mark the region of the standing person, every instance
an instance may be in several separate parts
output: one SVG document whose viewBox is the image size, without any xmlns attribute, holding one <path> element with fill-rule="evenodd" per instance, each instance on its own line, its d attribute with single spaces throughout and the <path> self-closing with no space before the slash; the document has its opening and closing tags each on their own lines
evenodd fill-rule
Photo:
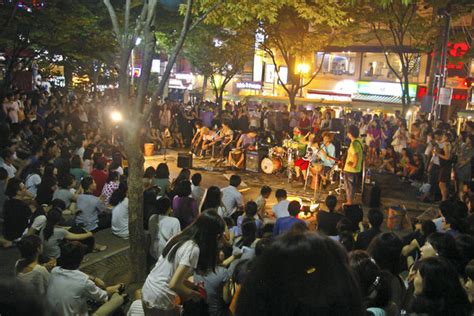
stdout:
<svg viewBox="0 0 474 316">
<path fill-rule="evenodd" d="M 405 148 L 407 148 L 408 138 L 409 140 L 409 135 L 405 126 L 401 121 L 399 128 L 395 133 L 393 136 L 392 145 L 394 148 L 395 152 L 400 153 Z"/>
<path fill-rule="evenodd" d="M 291 201 L 288 206 L 288 210 L 289 216 L 283 217 L 278 218 L 275 224 L 273 231 L 273 235 L 274 237 L 282 234 L 290 230 L 296 223 L 300 223 L 304 225 L 307 223 L 302 220 L 297 218 L 297 216 L 301 210 L 301 206 L 299 202 L 295 201 Z"/>
<path fill-rule="evenodd" d="M 98 286 L 99 282 L 98 278 L 92 278 L 79 270 L 85 252 L 83 246 L 77 242 L 72 242 L 66 244 L 62 249 L 62 255 L 57 267 L 52 269 L 47 290 L 47 301 L 52 310 L 59 315 L 69 316 L 76 315 L 88 315 L 88 301 L 92 301 L 98 303 L 103 304 L 95 313 L 95 315 L 109 315 L 123 304 L 124 299 L 121 293 L 125 285 L 122 284 L 106 287 L 105 290 Z"/>
<path fill-rule="evenodd" d="M 232 175 L 229 180 L 229 186 L 222 189 L 222 203 L 225 208 L 226 214 L 223 214 L 223 217 L 233 217 L 235 221 L 242 213 L 242 211 L 244 204 L 243 195 L 239 192 L 238 187 L 241 183 L 241 177 L 237 175 Z"/>
<path fill-rule="evenodd" d="M 462 199 L 463 195 L 463 189 L 464 183 L 469 183 L 471 179 L 471 160 L 474 155 L 473 146 L 471 140 L 468 136 L 467 132 L 461 132 L 459 139 L 459 143 L 457 147 L 456 153 L 457 159 L 455 167 L 456 174 L 456 178 L 457 190 L 459 198 Z"/>
<path fill-rule="evenodd" d="M 192 274 L 195 270 L 202 274 L 215 269 L 218 259 L 218 245 L 224 234 L 225 224 L 222 218 L 214 211 L 206 211 L 199 216 L 195 222 L 169 241 L 163 251 L 162 255 L 153 269 L 148 276 L 143 286 L 142 290 L 143 296 L 142 300 L 146 315 L 174 316 L 179 314 L 179 309 L 176 303 L 176 299 L 179 295 L 181 301 L 194 300 L 199 300 L 203 298 L 200 293 L 198 286 L 188 281 L 187 277 Z"/>
<path fill-rule="evenodd" d="M 362 173 L 363 159 L 363 147 L 361 141 L 358 139 L 359 135 L 359 129 L 355 125 L 351 125 L 348 129 L 347 135 L 351 142 L 347 154 L 347 156 L 344 168 L 344 187 L 346 195 L 346 204 L 351 205 L 353 204 L 361 171 Z"/>
<path fill-rule="evenodd" d="M 181 232 L 180 223 L 178 219 L 170 216 L 171 214 L 171 202 L 168 198 L 164 197 L 155 201 L 156 213 L 151 216 L 148 223 L 150 238 L 150 254 L 156 261 L 161 257 L 162 252 L 169 240 L 176 235 Z"/>
<path fill-rule="evenodd" d="M 287 199 L 287 194 L 286 190 L 282 189 L 277 189 L 275 193 L 275 196 L 277 200 L 277 204 L 272 207 L 272 212 L 276 219 L 289 216 L 288 207 L 290 202 Z"/>
<path fill-rule="evenodd" d="M 381 131 L 380 124 L 377 120 L 373 120 L 370 124 L 368 128 L 368 132 L 367 136 L 369 145 L 369 153 L 367 159 L 367 163 L 370 165 L 376 165 L 378 161 L 378 152 L 380 148 L 381 142 L 382 133 Z"/>
<path fill-rule="evenodd" d="M 449 141 L 450 135 L 444 132 L 441 138 L 441 145 L 437 152 L 439 159 L 440 163 L 439 178 L 438 180 L 442 198 L 442 201 L 447 201 L 449 194 L 449 190 L 448 186 L 451 176 L 451 168 L 452 164 L 451 157 L 451 145 Z"/>
</svg>

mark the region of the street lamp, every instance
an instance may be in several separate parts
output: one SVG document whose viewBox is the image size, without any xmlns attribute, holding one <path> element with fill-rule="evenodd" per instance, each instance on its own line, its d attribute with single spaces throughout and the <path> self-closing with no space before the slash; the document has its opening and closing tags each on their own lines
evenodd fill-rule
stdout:
<svg viewBox="0 0 474 316">
<path fill-rule="evenodd" d="M 305 75 L 308 73 L 309 73 L 310 67 L 308 64 L 304 63 L 301 63 L 296 66 L 297 74 L 299 74 L 300 80 L 300 97 L 303 97 L 304 76 Z"/>
</svg>

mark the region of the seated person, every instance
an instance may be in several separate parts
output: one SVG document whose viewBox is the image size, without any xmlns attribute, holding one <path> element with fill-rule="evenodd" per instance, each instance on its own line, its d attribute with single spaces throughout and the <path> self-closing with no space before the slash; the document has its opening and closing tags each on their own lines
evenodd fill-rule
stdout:
<svg viewBox="0 0 474 316">
<path fill-rule="evenodd" d="M 84 254 L 83 246 L 77 242 L 72 242 L 64 245 L 61 251 L 61 256 L 57 267 L 53 268 L 50 275 L 46 298 L 53 312 L 59 315 L 88 315 L 88 301 L 92 301 L 103 304 L 95 313 L 95 315 L 109 315 L 123 304 L 124 299 L 121 293 L 124 288 L 124 284 L 119 284 L 102 289 L 103 282 L 96 278 L 91 278 L 86 274 L 79 270 Z"/>
<path fill-rule="evenodd" d="M 92 177 L 84 177 L 81 183 L 84 193 L 79 195 L 77 199 L 77 207 L 76 220 L 75 218 L 76 225 L 81 226 L 86 230 L 94 232 L 111 226 L 111 212 L 100 198 L 92 195 L 96 188 L 96 184 Z M 99 218 L 99 214 L 104 214 Z"/>
<path fill-rule="evenodd" d="M 324 131 L 323 136 L 323 141 L 321 145 L 315 144 L 316 151 L 313 157 L 312 164 L 310 171 L 314 176 L 312 182 L 312 186 L 315 190 L 319 190 L 319 179 L 325 180 L 327 175 L 331 169 L 335 164 L 336 160 L 335 156 L 336 152 L 334 144 L 332 144 L 332 134 Z"/>
<path fill-rule="evenodd" d="M 243 169 L 245 161 L 245 152 L 248 150 L 253 150 L 256 140 L 257 133 L 256 133 L 255 129 L 251 128 L 249 132 L 241 135 L 236 145 L 236 148 L 232 150 L 229 154 L 228 161 L 228 166 L 235 167 L 239 169 Z"/>
<path fill-rule="evenodd" d="M 301 210 L 301 204 L 297 201 L 291 201 L 288 206 L 288 210 L 289 216 L 283 217 L 278 218 L 275 224 L 273 231 L 273 235 L 274 237 L 282 234 L 292 229 L 293 226 L 298 223 L 307 224 L 303 220 L 296 218 Z"/>
<path fill-rule="evenodd" d="M 413 161 L 408 163 L 403 171 L 403 176 L 415 181 L 421 181 L 423 180 L 424 172 L 424 163 L 422 158 L 421 155 L 417 154 L 413 157 Z"/>
<path fill-rule="evenodd" d="M 289 216 L 288 210 L 288 206 L 290 202 L 287 199 L 287 194 L 286 190 L 282 189 L 277 189 L 275 193 L 275 197 L 276 197 L 278 203 L 272 207 L 272 212 L 276 219 L 283 217 Z"/>
<path fill-rule="evenodd" d="M 228 121 L 223 121 L 220 129 L 217 133 L 215 138 L 211 145 L 216 145 L 218 153 L 221 157 L 221 161 L 225 161 L 226 157 L 228 157 L 231 147 L 234 135 L 234 131 L 230 128 L 229 123 Z"/>
<path fill-rule="evenodd" d="M 382 164 L 379 169 L 381 172 L 384 171 L 394 174 L 396 169 L 395 169 L 397 164 L 396 161 L 396 154 L 392 146 L 390 144 L 385 151 L 382 157 Z"/>
<path fill-rule="evenodd" d="M 381 233 L 380 225 L 382 225 L 384 217 L 382 213 L 377 209 L 370 209 L 368 213 L 369 229 L 358 234 L 355 245 L 355 249 L 359 249 L 366 250 L 374 237 Z"/>
<path fill-rule="evenodd" d="M 327 212 L 320 210 L 317 214 L 317 230 L 329 236 L 334 236 L 338 235 L 337 228 L 337 223 L 345 216 L 341 214 L 336 212 L 335 211 L 337 204 L 337 200 L 336 196 L 332 195 L 328 195 L 326 199 L 325 204 L 328 210 Z"/>
<path fill-rule="evenodd" d="M 211 129 L 207 128 L 208 127 L 203 127 L 201 131 L 203 139 L 202 141 L 202 145 L 200 153 L 200 156 L 205 157 L 208 151 L 212 151 L 212 147 L 215 143 L 215 139 L 217 138 L 217 133 Z"/>
</svg>

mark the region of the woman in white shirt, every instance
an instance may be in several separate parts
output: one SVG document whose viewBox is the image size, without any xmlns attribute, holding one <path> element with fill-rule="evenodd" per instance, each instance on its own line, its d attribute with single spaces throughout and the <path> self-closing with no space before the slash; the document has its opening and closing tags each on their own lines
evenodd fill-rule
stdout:
<svg viewBox="0 0 474 316">
<path fill-rule="evenodd" d="M 125 239 L 129 239 L 129 228 L 128 224 L 129 218 L 128 205 L 129 199 L 126 197 L 127 193 L 127 187 L 125 183 L 120 183 L 118 188 L 112 194 L 110 198 L 110 203 L 113 207 L 112 212 L 112 233 L 117 236 Z"/>
<path fill-rule="evenodd" d="M 40 163 L 38 162 L 33 164 L 30 167 L 30 171 L 25 180 L 25 184 L 27 191 L 28 191 L 34 196 L 32 197 L 36 197 L 37 193 L 37 189 L 41 182 L 41 172 Z"/>
<path fill-rule="evenodd" d="M 179 308 L 175 302 L 178 295 L 182 301 L 191 300 L 199 300 L 204 297 L 200 294 L 200 288 L 187 279 L 196 271 L 204 273 L 215 268 L 218 260 L 218 245 L 224 235 L 225 224 L 222 218 L 214 211 L 206 211 L 199 216 L 195 221 L 182 232 L 170 240 L 165 247 L 162 254 L 157 263 L 147 278 L 142 289 L 143 298 L 142 299 L 146 315 L 179 315 Z"/>
<path fill-rule="evenodd" d="M 37 295 L 45 295 L 47 290 L 49 279 L 49 273 L 46 268 L 38 263 L 38 259 L 42 252 L 42 241 L 37 235 L 30 235 L 22 238 L 18 244 L 18 247 L 20 251 L 21 257 L 16 263 L 15 270 L 16 277 L 19 282 L 33 289 Z"/>
<path fill-rule="evenodd" d="M 150 248 L 150 255 L 156 260 L 158 260 L 160 256 L 168 241 L 173 237 L 178 234 L 181 230 L 179 220 L 176 218 L 169 216 L 171 211 L 171 202 L 168 198 L 164 197 L 157 200 L 155 204 L 157 214 L 152 215 L 149 220 L 149 232 L 151 241 Z"/>
</svg>

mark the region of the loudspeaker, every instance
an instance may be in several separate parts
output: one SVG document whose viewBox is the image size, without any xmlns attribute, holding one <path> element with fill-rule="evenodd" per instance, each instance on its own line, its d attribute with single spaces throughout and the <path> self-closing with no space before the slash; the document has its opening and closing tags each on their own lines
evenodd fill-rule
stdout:
<svg viewBox="0 0 474 316">
<path fill-rule="evenodd" d="M 373 185 L 369 184 L 365 184 L 364 190 L 362 196 L 362 201 L 364 205 L 369 207 L 371 208 L 375 208 L 380 206 L 381 196 L 381 191 L 380 187 L 376 184 Z"/>
<path fill-rule="evenodd" d="M 260 172 L 260 163 L 264 156 L 265 156 L 265 152 L 263 151 L 248 151 L 246 154 L 245 162 L 245 166 L 247 171 L 256 172 Z"/>
<path fill-rule="evenodd" d="M 360 205 L 356 204 L 352 204 L 354 205 L 344 205 L 343 208 L 344 215 L 351 221 L 353 230 L 354 232 L 359 230 L 358 224 L 363 220 L 363 211 Z"/>
<path fill-rule="evenodd" d="M 177 166 L 180 168 L 186 168 L 190 169 L 192 168 L 193 158 L 192 154 L 188 153 L 178 153 Z"/>
</svg>

